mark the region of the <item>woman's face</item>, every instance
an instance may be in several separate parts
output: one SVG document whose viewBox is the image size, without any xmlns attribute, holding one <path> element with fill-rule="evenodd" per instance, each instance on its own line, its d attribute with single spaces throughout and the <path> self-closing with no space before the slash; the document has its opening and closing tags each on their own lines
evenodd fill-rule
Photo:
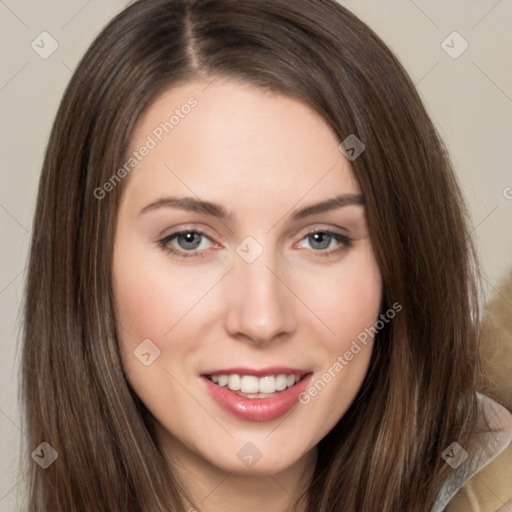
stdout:
<svg viewBox="0 0 512 512">
<path fill-rule="evenodd" d="M 119 336 L 125 370 L 133 388 L 155 418 L 160 439 L 173 452 L 228 471 L 279 472 L 307 456 L 340 419 L 354 399 L 368 369 L 372 347 L 371 336 L 363 345 L 361 334 L 378 319 L 382 283 L 367 231 L 361 193 L 348 161 L 338 149 L 340 142 L 324 120 L 302 102 L 247 85 L 217 80 L 209 85 L 195 81 L 166 91 L 141 117 L 133 134 L 125 186 L 120 203 L 113 264 L 113 280 Z"/>
</svg>

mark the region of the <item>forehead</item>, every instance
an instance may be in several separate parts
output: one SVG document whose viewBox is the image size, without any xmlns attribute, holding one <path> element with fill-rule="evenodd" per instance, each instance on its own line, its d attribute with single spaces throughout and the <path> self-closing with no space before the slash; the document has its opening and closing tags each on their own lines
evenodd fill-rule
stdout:
<svg viewBox="0 0 512 512">
<path fill-rule="evenodd" d="M 148 201 L 158 193 L 187 193 L 221 202 L 228 201 L 246 206 L 261 204 L 262 198 L 290 207 L 306 194 L 311 201 L 342 193 L 360 193 L 359 188 L 348 161 L 338 149 L 339 140 L 325 120 L 309 106 L 300 100 L 249 85 L 225 80 L 210 82 L 190 82 L 171 88 L 159 96 L 146 110 L 137 123 L 130 142 L 130 152 L 139 152 L 136 168 L 129 173 L 126 194 Z"/>
</svg>

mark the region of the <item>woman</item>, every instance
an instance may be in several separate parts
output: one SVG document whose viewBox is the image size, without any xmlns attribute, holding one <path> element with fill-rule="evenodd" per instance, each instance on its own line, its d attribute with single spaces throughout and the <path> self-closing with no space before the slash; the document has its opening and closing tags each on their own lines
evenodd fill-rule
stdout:
<svg viewBox="0 0 512 512">
<path fill-rule="evenodd" d="M 485 461 L 496 457 L 511 441 L 508 411 L 476 392 L 482 382 L 478 353 L 479 328 L 474 256 L 462 198 L 443 146 L 409 78 L 387 47 L 369 28 L 334 1 L 236 0 L 138 0 L 115 18 L 99 35 L 79 65 L 64 96 L 52 131 L 41 179 L 28 275 L 23 358 L 23 378 L 27 431 L 35 453 L 46 464 L 31 468 L 31 510 L 72 511 L 97 510 L 150 511 L 164 510 L 427 511 L 444 509 L 456 492 L 484 463 L 475 441 L 503 430 Z M 492 405 L 499 422 L 483 412 Z"/>
</svg>

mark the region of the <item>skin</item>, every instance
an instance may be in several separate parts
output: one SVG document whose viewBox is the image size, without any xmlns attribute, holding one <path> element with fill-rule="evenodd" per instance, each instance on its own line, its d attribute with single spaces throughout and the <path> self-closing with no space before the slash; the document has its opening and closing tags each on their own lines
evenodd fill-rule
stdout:
<svg viewBox="0 0 512 512">
<path fill-rule="evenodd" d="M 381 277 L 369 239 L 363 205 L 351 205 L 293 220 L 296 211 L 342 194 L 362 194 L 348 161 L 338 149 L 340 141 L 322 117 L 301 101 L 240 83 L 217 79 L 207 86 L 206 82 L 188 82 L 166 91 L 141 115 L 131 140 L 133 151 L 143 145 L 156 127 L 192 96 L 199 102 L 125 178 L 118 215 L 113 265 L 113 284 L 123 363 L 132 387 L 155 418 L 158 435 L 166 455 L 174 461 L 201 511 L 288 511 L 314 467 L 317 443 L 329 432 L 354 400 L 367 372 L 372 350 L 371 340 L 307 405 L 297 403 L 286 416 L 263 422 L 242 421 L 227 412 L 208 396 L 200 374 L 208 370 L 240 366 L 256 368 L 278 365 L 313 370 L 313 383 L 349 349 L 352 341 L 378 318 L 382 288 Z M 166 196 L 195 198 L 220 204 L 230 216 L 223 220 L 208 214 L 164 206 L 140 212 L 145 207 Z M 189 255 L 183 259 L 159 246 L 159 240 L 183 229 L 206 233 L 197 249 L 191 249 L 183 239 L 167 239 L 167 245 Z M 264 251 L 253 263 L 247 263 L 235 250 L 248 235 L 254 238 Z M 133 352 L 144 339 L 150 339 L 161 353 L 148 367 L 142 364 Z M 250 441 L 261 453 L 261 459 L 249 469 L 236 455 Z M 319 241 L 309 236 L 313 230 L 336 232 L 352 240 L 349 246 L 326 235 Z"/>
</svg>

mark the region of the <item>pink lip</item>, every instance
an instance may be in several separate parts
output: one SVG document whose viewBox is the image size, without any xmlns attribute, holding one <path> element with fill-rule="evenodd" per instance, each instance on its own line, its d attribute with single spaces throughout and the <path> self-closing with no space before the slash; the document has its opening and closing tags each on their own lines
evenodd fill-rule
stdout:
<svg viewBox="0 0 512 512">
<path fill-rule="evenodd" d="M 260 377 L 268 375 L 277 375 L 281 374 L 292 375 L 304 375 L 310 372 L 312 370 L 291 368 L 282 366 L 274 366 L 260 369 L 254 369 L 242 367 L 229 368 L 218 370 L 207 371 L 200 374 L 203 376 L 209 376 L 225 374 L 231 374 L 250 375 Z"/>
<path fill-rule="evenodd" d="M 204 383 L 211 397 L 225 410 L 241 420 L 260 422 L 273 420 L 285 414 L 297 403 L 299 395 L 307 388 L 311 380 L 313 374 L 309 373 L 297 384 L 278 393 L 275 396 L 267 398 L 248 398 L 238 395 L 226 387 L 221 387 L 211 381 L 204 376 L 201 379 Z M 233 371 L 238 369 L 230 369 L 219 373 L 238 373 L 255 375 L 244 371 Z M 267 368 L 263 373 L 265 375 L 272 374 L 287 373 L 284 371 L 274 372 L 275 368 L 269 373 Z M 301 375 L 305 372 L 301 371 Z"/>
</svg>

